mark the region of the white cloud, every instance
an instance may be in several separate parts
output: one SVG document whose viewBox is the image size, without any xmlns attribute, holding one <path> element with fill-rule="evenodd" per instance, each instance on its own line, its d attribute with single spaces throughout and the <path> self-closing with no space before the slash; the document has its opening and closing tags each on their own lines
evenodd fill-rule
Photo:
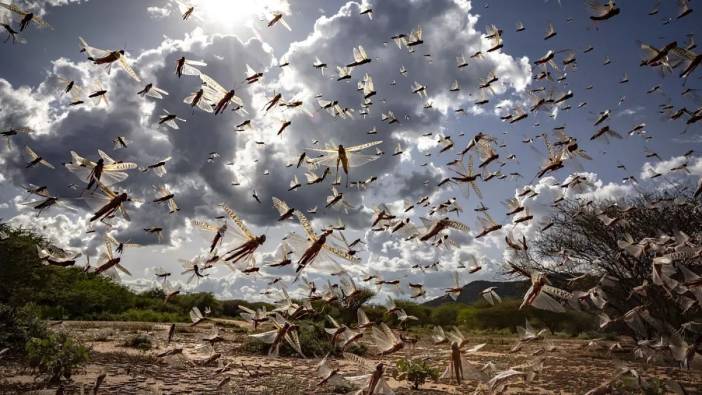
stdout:
<svg viewBox="0 0 702 395">
<path fill-rule="evenodd" d="M 656 174 L 661 174 L 666 175 L 676 169 L 675 172 L 682 176 L 689 175 L 694 175 L 698 176 L 702 175 L 702 159 L 695 157 L 676 156 L 666 160 L 659 161 L 655 163 L 647 162 L 642 166 L 640 177 L 643 179 L 651 179 L 652 176 Z M 687 165 L 685 168 L 681 169 L 682 165 Z"/>
<path fill-rule="evenodd" d="M 127 206 L 134 220 L 114 228 L 120 238 L 148 245 L 157 241 L 142 228 L 162 225 L 166 244 L 148 252 L 137 249 L 127 257 L 175 256 L 196 245 L 187 217 L 211 218 L 217 214 L 216 203 L 232 202 L 248 224 L 267 225 L 276 216 L 268 203 L 271 195 L 283 196 L 294 207 L 310 207 L 328 192 L 328 186 L 309 187 L 290 195 L 286 186 L 296 169 L 284 170 L 286 165 L 315 139 L 353 144 L 373 139 L 357 132 L 378 128 L 387 156 L 364 168 L 353 169 L 353 180 L 378 175 L 378 184 L 392 185 L 363 192 L 345 191 L 350 200 L 372 206 L 389 197 L 398 203 L 405 197 L 413 200 L 424 194 L 437 198 L 441 192 L 433 189 L 446 170 L 431 163 L 422 169 L 421 164 L 435 159 L 423 155 L 437 150 L 437 135 L 446 131 L 435 126 L 453 116 L 453 109 L 473 102 L 480 80 L 493 70 L 501 77 L 496 93 L 521 92 L 530 81 L 529 62 L 498 52 L 488 54 L 460 74 L 462 91 L 457 97 L 449 94 L 445 73 L 456 73 L 455 56 L 484 48 L 487 43 L 475 26 L 479 17 L 469 14 L 470 2 L 422 1 L 409 8 L 407 18 L 400 22 L 378 17 L 372 21 L 374 31 L 358 29 L 358 22 L 369 23 L 368 18 L 358 18 L 358 3 L 350 2 L 333 15 L 319 18 L 305 40 L 291 44 L 285 56 L 292 65 L 280 71 L 270 45 L 256 38 L 243 42 L 229 35 L 209 35 L 198 27 L 181 39 L 165 38 L 158 47 L 127 55 L 145 83 L 136 85 L 118 66 L 108 75 L 92 63 L 61 58 L 52 62 L 52 73 L 62 75 L 88 90 L 97 74 L 111 98 L 109 107 L 67 106 L 68 99 L 59 94 L 64 84 L 49 77 L 37 88 L 13 87 L 5 81 L 0 86 L 0 104 L 12 109 L 12 120 L 3 113 L 3 123 L 27 124 L 38 129 L 37 148 L 55 165 L 67 160 L 70 149 L 92 158 L 116 136 L 123 136 L 132 142 L 128 148 L 114 153 L 117 159 L 145 165 L 172 155 L 167 176 L 159 180 L 151 174 L 132 172 L 123 186 L 147 203 Z M 340 83 L 324 78 L 310 66 L 317 54 L 332 66 L 351 60 L 351 47 L 362 43 L 374 62 L 353 72 L 354 81 L 368 71 L 374 78 L 378 92 L 368 118 L 338 120 L 316 110 L 314 96 L 319 92 L 357 110 L 361 102 L 354 83 Z M 247 105 L 248 116 L 229 113 L 218 117 L 186 110 L 181 100 L 200 85 L 196 77 L 175 78 L 173 71 L 175 59 L 183 55 L 191 59 L 204 59 L 208 64 L 204 71 L 227 87 L 234 86 Z M 377 269 L 387 276 L 402 276 L 413 263 L 429 264 L 436 259 L 433 247 L 376 235 L 385 241 L 370 241 L 365 266 Z M 105 230 L 100 225 L 92 241 L 85 234 L 87 212 L 34 222 L 58 230 L 50 235 L 59 243 L 82 241 L 94 252 Z M 66 189 L 66 184 L 80 181 L 60 167 L 54 172 L 40 171 L 29 173 L 20 170 L 21 157 L 10 157 L 13 170 L 6 176 L 15 186 L 28 183 L 47 186 L 55 194 L 76 194 Z M 260 290 L 263 282 L 225 272 L 227 280 L 212 277 L 201 282 L 197 289 L 210 289 L 221 295 L 236 296 L 245 287 Z M 425 44 L 413 55 L 381 42 L 399 31 L 408 31 L 420 24 L 425 28 Z M 454 267 L 469 254 L 483 256 L 482 251 L 496 248 L 488 237 L 476 244 L 463 237 L 461 249 L 440 253 L 445 268 Z M 176 215 L 166 216 L 164 208 L 147 202 L 153 199 L 152 185 L 170 184 L 182 211 Z M 284 100 L 301 99 L 313 118 L 300 111 L 260 110 L 275 92 L 282 92 Z M 439 111 L 422 111 L 424 100 L 407 93 L 414 79 L 426 83 Z M 156 125 L 162 107 L 189 120 L 181 131 L 172 131 Z M 361 207 L 363 214 L 345 218 L 350 236 L 361 236 L 370 219 L 369 209 Z M 148 81 L 170 92 L 167 98 L 158 102 L 134 95 Z M 246 63 L 265 74 L 262 83 L 242 87 Z M 373 4 L 377 14 L 407 10 L 405 4 L 384 2 Z M 391 126 L 380 122 L 380 111 L 394 110 L 401 123 Z M 321 210 L 315 224 L 336 221 L 339 212 Z M 233 133 L 233 125 L 250 118 L 254 129 L 240 134 Z M 435 286 L 447 279 L 444 273 L 428 274 L 428 283 Z M 147 13 L 153 17 L 165 17 L 169 9 L 149 6 Z M 401 158 L 390 156 L 395 142 L 401 142 L 406 151 Z M 278 137 L 275 132 L 284 118 L 292 121 L 291 127 Z M 137 278 L 124 280 L 140 289 L 154 283 Z M 209 165 L 205 159 L 214 148 L 221 156 L 220 161 Z M 261 206 L 250 197 L 253 188 L 267 201 Z M 27 224 L 34 213 L 24 211 L 16 220 Z M 401 63 L 411 71 L 407 79 L 398 73 Z M 243 184 L 235 189 L 229 183 L 235 175 Z M 424 274 L 416 273 L 406 278 L 422 282 Z M 433 62 L 428 64 L 421 54 L 430 50 Z M 84 138 L 101 130 L 100 138 Z M 271 176 L 262 176 L 264 168 L 271 170 Z M 495 274 L 486 264 L 485 275 Z M 421 137 L 427 130 L 435 133 L 429 137 Z M 390 80 L 397 80 L 397 87 L 390 87 Z M 67 234 L 81 235 L 67 241 Z M 223 166 L 232 159 L 234 166 Z"/>
<path fill-rule="evenodd" d="M 11 127 L 31 127 L 39 134 L 43 134 L 48 133 L 53 117 L 50 105 L 52 99 L 39 90 L 26 86 L 14 87 L 11 83 L 4 79 L 0 78 L 0 107 L 3 113 L 2 115 L 3 125 L 7 125 Z"/>
<path fill-rule="evenodd" d="M 61 81 L 48 77 L 36 87 L 18 86 L 0 78 L 0 125 L 35 127 L 36 136 L 15 136 L 16 145 L 30 144 L 58 169 L 24 169 L 20 150 L 1 148 L 1 196 L 7 199 L 14 223 L 36 226 L 58 244 L 87 247 L 93 256 L 106 229 L 98 224 L 96 234 L 85 234 L 88 214 L 80 199 L 70 200 L 82 210 L 74 214 L 58 209 L 36 220 L 33 212 L 16 204 L 24 200 L 16 188 L 26 184 L 47 185 L 52 193 L 71 199 L 80 194 L 66 186 L 81 181 L 60 166 L 73 150 L 94 159 L 98 149 L 108 150 L 116 159 L 145 165 L 171 156 L 166 177 L 135 171 L 120 185 L 145 203 L 128 205 L 133 221 L 118 223 L 113 231 L 121 238 L 146 245 L 127 254 L 124 262 L 136 275 L 123 281 L 139 290 L 156 284 L 148 268 L 162 264 L 175 273 L 181 268 L 178 260 L 204 253 L 210 235 L 203 235 L 185 219 L 211 219 L 223 213 L 216 206 L 224 201 L 235 208 L 256 233 L 267 232 L 268 241 L 257 258 L 260 263 L 288 231 L 303 231 L 296 222 L 276 223 L 277 214 L 270 205 L 271 196 L 281 197 L 297 209 L 320 207 L 312 222 L 317 229 L 340 218 L 347 224 L 347 238 L 363 237 L 367 245 L 362 264 L 347 267 L 354 274 L 374 269 L 387 279 L 400 279 L 405 292 L 407 282 L 424 282 L 430 297 L 439 296 L 451 282 L 450 273 L 471 256 L 477 257 L 485 269 L 462 280 L 498 278 L 505 249 L 504 236 L 512 225 L 479 240 L 472 239 L 477 232 L 450 234 L 460 247 L 439 251 L 425 243 L 368 231 L 373 207 L 382 202 L 400 213 L 404 198 L 414 202 L 426 194 L 433 204 L 456 195 L 467 210 L 458 219 L 474 227 L 475 216 L 466 200 L 453 186 L 436 187 L 439 181 L 453 173 L 445 166 L 479 129 L 526 102 L 524 96 L 532 81 L 531 61 L 502 50 L 486 53 L 488 44 L 478 26 L 483 24 L 470 2 L 445 0 L 374 1 L 374 20 L 358 14 L 361 6 L 353 0 L 317 19 L 308 35 L 295 43 L 282 40 L 279 29 L 258 30 L 256 17 L 247 23 L 258 33 L 248 41 L 229 34 L 210 34 L 209 27 L 197 27 L 180 39 L 165 37 L 160 44 L 128 57 L 145 82 L 137 85 L 116 65 L 108 76 L 102 68 L 84 60 L 61 58 L 51 61 L 50 72 L 73 80 L 89 92 L 95 78 L 100 79 L 111 97 L 109 107 L 69 106 Z M 342 188 L 345 196 L 360 207 L 349 215 L 322 209 L 330 184 L 306 186 L 296 193 L 286 191 L 293 174 L 304 180 L 304 169 L 287 166 L 315 141 L 349 146 L 379 139 L 385 156 L 367 165 L 351 169 L 350 181 L 379 177 L 365 192 Z M 607 177 L 589 172 L 579 172 L 587 181 L 583 190 L 566 190 L 560 186 L 566 178 L 544 177 L 531 185 L 538 197 L 523 202 L 537 219 L 516 229 L 531 238 L 539 231 L 538 221 L 548 214 L 555 196 L 614 199 L 637 193 L 632 185 L 606 181 Z M 230 112 L 217 116 L 190 109 L 182 99 L 201 86 L 198 77 L 174 75 L 175 60 L 181 56 L 209 63 L 202 69 L 244 100 L 248 114 Z M 183 284 L 186 290 L 209 290 L 221 297 L 256 297 L 273 275 L 290 279 L 292 267 L 278 270 L 263 269 L 264 278 L 233 273 L 220 267 L 198 284 Z M 352 61 L 352 47 L 363 45 L 373 62 L 353 69 L 351 82 L 336 82 L 335 67 Z M 154 198 L 153 185 L 169 184 L 182 211 L 168 216 L 164 208 L 149 202 Z M 409 32 L 421 24 L 425 42 L 412 53 L 396 47 L 389 37 Z M 492 71 L 499 77 L 489 102 L 497 108 L 473 106 L 481 80 Z M 687 177 L 684 172 L 667 173 L 686 159 L 674 156 L 671 160 L 645 164 L 640 179 L 648 178 L 648 169 L 666 174 L 666 180 Z M 373 78 L 377 92 L 365 118 L 360 113 L 363 98 L 355 86 L 366 72 Z M 318 109 L 317 94 L 355 110 L 354 118 L 340 119 Z M 164 107 L 188 120 L 181 130 L 175 132 L 157 124 Z M 277 107 L 267 112 L 262 107 L 278 92 L 287 101 L 302 99 L 304 111 Z M 162 102 L 141 98 L 135 94 L 149 81 L 170 92 Z M 487 171 L 518 171 L 528 175 L 532 170 L 525 159 L 515 168 L 495 162 Z M 251 85 L 243 83 L 247 64 L 264 74 L 261 82 Z M 479 186 L 517 196 L 511 184 L 494 181 Z M 495 217 L 502 221 L 497 193 L 486 192 L 486 201 Z M 456 148 L 440 155 L 439 134 L 454 137 Z M 173 9 L 151 5 L 143 17 L 164 18 Z M 131 143 L 127 149 L 110 151 L 111 139 L 124 135 Z M 165 228 L 163 245 L 142 229 L 155 225 Z M 428 265 L 439 259 L 441 270 L 424 273 L 410 269 L 414 264 Z M 428 99 L 410 93 L 413 81 L 427 85 Z M 329 66 L 324 77 L 311 66 L 317 56 Z M 393 111 L 400 122 L 390 125 L 381 121 L 381 112 Z M 687 166 L 694 175 L 702 175 L 702 162 L 694 157 Z M 313 266 L 308 273 L 322 284 L 330 277 Z M 253 129 L 235 134 L 234 126 L 250 118 Z M 408 214 L 415 224 L 429 210 L 418 208 Z M 462 54 L 470 59 L 468 67 L 459 70 L 454 59 Z M 283 2 L 276 7 L 295 18 L 296 9 Z M 406 151 L 401 157 L 390 156 L 398 141 Z M 284 119 L 293 123 L 281 136 L 276 133 Z M 453 79 L 460 81 L 460 93 L 448 92 Z M 291 64 L 280 70 L 277 58 L 280 53 Z M 490 131 L 502 140 L 510 139 L 506 130 Z M 221 155 L 213 164 L 206 161 L 212 150 Z M 485 52 L 482 60 L 469 57 L 479 50 Z M 261 205 L 252 198 L 254 188 L 263 201 Z M 461 107 L 468 115 L 462 119 L 454 112 Z M 499 149 L 502 159 L 513 147 Z M 235 176 L 242 184 L 236 188 L 230 184 Z M 423 108 L 427 99 L 433 101 L 433 109 Z M 399 73 L 402 65 L 409 71 L 406 78 Z M 456 124 L 467 136 L 456 136 Z M 174 275 L 174 282 L 184 282 L 182 276 Z M 378 135 L 365 133 L 376 127 Z M 95 46 L 105 45 L 96 36 Z M 384 287 L 383 294 L 394 291 Z"/>
<path fill-rule="evenodd" d="M 150 6 L 148 7 L 147 8 L 147 14 L 153 19 L 162 19 L 168 17 L 171 13 L 171 9 L 166 7 Z"/>
<path fill-rule="evenodd" d="M 63 6 L 80 4 L 82 2 L 86 2 L 89 0 L 18 0 L 11 2 L 20 7 L 21 9 L 36 12 L 42 16 L 46 14 L 47 7 L 59 7 Z M 2 8 L 0 11 L 0 16 L 5 15 L 12 15 L 9 10 Z"/>
</svg>

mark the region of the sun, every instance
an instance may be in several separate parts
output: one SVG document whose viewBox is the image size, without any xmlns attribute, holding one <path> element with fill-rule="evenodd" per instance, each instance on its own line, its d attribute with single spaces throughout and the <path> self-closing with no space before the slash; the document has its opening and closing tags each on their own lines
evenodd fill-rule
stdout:
<svg viewBox="0 0 702 395">
<path fill-rule="evenodd" d="M 281 12 L 285 14 L 289 13 L 289 5 L 287 0 L 201 0 L 192 4 L 199 8 L 203 24 L 214 24 L 218 27 L 223 27 L 233 30 L 242 27 L 249 26 L 270 17 L 273 12 Z"/>
</svg>

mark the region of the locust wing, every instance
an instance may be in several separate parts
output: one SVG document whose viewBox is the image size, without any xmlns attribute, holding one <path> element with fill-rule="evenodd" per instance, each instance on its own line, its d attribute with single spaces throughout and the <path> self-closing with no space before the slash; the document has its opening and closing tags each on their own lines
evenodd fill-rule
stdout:
<svg viewBox="0 0 702 395">
<path fill-rule="evenodd" d="M 224 210 L 232 221 L 236 224 L 240 234 L 244 240 L 251 240 L 255 238 L 254 234 L 252 233 L 237 214 L 232 209 L 225 205 L 222 206 Z"/>
</svg>

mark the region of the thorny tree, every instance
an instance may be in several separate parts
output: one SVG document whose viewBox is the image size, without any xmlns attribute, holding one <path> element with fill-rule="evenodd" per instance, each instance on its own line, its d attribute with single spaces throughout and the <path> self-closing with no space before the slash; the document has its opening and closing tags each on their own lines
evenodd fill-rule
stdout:
<svg viewBox="0 0 702 395">
<path fill-rule="evenodd" d="M 664 194 L 642 194 L 632 198 L 618 201 L 567 199 L 553 205 L 554 212 L 542 226 L 542 230 L 532 240 L 509 243 L 511 247 L 511 258 L 506 262 L 508 272 L 534 277 L 534 273 L 544 273 L 555 287 L 567 290 L 559 301 L 571 308 L 584 310 L 599 315 L 600 327 L 628 334 L 638 341 L 666 339 L 658 346 L 673 351 L 673 357 L 683 364 L 690 357 L 679 353 L 694 355 L 693 349 L 702 342 L 702 276 L 702 207 L 698 199 L 682 189 Z"/>
</svg>

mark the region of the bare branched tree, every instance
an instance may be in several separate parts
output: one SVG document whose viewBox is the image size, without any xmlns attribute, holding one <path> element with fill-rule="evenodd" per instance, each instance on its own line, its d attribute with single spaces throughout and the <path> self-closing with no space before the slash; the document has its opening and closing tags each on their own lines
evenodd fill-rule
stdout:
<svg viewBox="0 0 702 395">
<path fill-rule="evenodd" d="M 699 276 L 702 272 L 702 204 L 682 188 L 672 193 L 640 195 L 620 201 L 564 200 L 553 206 L 554 212 L 548 220 L 551 225 L 527 244 L 514 246 L 506 265 L 508 272 L 534 277 L 534 273 L 544 274 L 556 288 L 564 290 L 560 301 L 572 308 L 581 309 L 599 315 L 601 327 L 608 327 L 630 334 L 635 340 L 665 338 L 676 360 L 687 358 L 674 353 L 687 338 L 693 339 L 689 349 L 700 343 L 701 333 L 689 329 L 700 327 L 689 323 L 702 321 L 702 283 Z"/>
</svg>

